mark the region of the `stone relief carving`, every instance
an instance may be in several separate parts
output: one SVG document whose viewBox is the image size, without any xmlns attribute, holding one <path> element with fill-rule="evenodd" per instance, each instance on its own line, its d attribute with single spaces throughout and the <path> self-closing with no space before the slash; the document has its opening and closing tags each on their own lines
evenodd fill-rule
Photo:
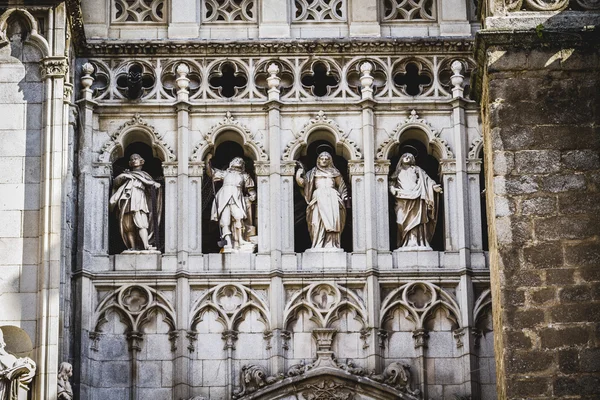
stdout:
<svg viewBox="0 0 600 400">
<path fill-rule="evenodd" d="M 395 171 L 391 176 L 389 190 L 395 198 L 395 218 L 398 230 L 397 241 L 398 250 L 432 250 L 430 242 L 433 237 L 437 221 L 438 201 L 438 193 L 442 192 L 441 186 L 428 176 L 425 171 L 416 165 L 415 155 L 407 152 L 401 156 Z"/>
<path fill-rule="evenodd" d="M 107 321 L 108 312 L 115 312 L 121 317 L 121 321 L 127 326 L 127 337 L 131 351 L 140 351 L 143 338 L 142 327 L 160 312 L 165 323 L 169 326 L 170 332 L 176 331 L 176 314 L 172 305 L 162 293 L 146 285 L 133 284 L 122 286 L 107 295 L 96 309 L 93 321 L 95 321 L 93 331 L 89 333 L 92 341 L 92 350 L 97 351 L 102 327 Z M 168 338 L 174 340 L 173 335 Z"/>
<path fill-rule="evenodd" d="M 340 172 L 333 164 L 333 157 L 327 152 L 323 152 L 318 155 L 316 166 L 306 173 L 303 165 L 298 162 L 299 168 L 295 177 L 297 183 L 300 187 L 307 204 L 306 216 L 310 237 L 312 242 L 311 250 L 330 251 L 341 251 L 341 235 L 345 226 L 346 212 L 346 207 L 345 203 L 348 199 L 348 192 L 343 178 Z"/>
<path fill-rule="evenodd" d="M 12 400 L 26 398 L 29 390 L 29 385 L 35 375 L 36 369 L 36 365 L 34 361 L 27 357 L 23 358 L 18 358 L 9 353 L 5 350 L 6 344 L 4 341 L 4 334 L 0 328 L 0 400 Z"/>
<path fill-rule="evenodd" d="M 144 160 L 139 154 L 131 154 L 129 164 L 132 170 L 126 170 L 113 180 L 113 192 L 109 202 L 111 211 L 116 211 L 122 239 L 127 248 L 123 253 L 152 252 L 160 252 L 157 248 L 160 222 L 160 217 L 162 213 L 162 200 L 161 185 L 157 182 L 146 172 L 142 170 Z"/>
<path fill-rule="evenodd" d="M 215 168 L 211 165 L 212 154 L 209 154 L 205 162 L 207 174 L 214 181 L 223 181 L 223 186 L 215 194 L 211 214 L 211 219 L 219 223 L 221 238 L 219 245 L 225 253 L 234 251 L 247 252 L 253 252 L 256 248 L 257 235 L 253 220 L 252 209 L 252 203 L 256 202 L 256 193 L 254 180 L 245 171 L 245 164 L 243 158 L 237 157 L 232 159 L 227 170 L 222 170 Z"/>
<path fill-rule="evenodd" d="M 373 374 L 368 378 L 392 387 L 402 392 L 408 393 L 412 395 L 419 395 L 420 391 L 411 389 L 411 381 L 410 366 L 408 365 L 397 362 L 393 362 L 386 367 L 382 374 L 377 375 Z"/>
<path fill-rule="evenodd" d="M 469 159 L 480 159 L 479 155 L 481 150 L 483 146 L 483 136 L 478 136 L 477 138 L 473 140 L 470 146 L 468 156 Z"/>
<path fill-rule="evenodd" d="M 418 281 L 403 284 L 399 287 L 387 295 L 381 304 L 380 319 L 380 326 L 385 326 L 386 321 L 393 318 L 393 311 L 399 309 L 403 310 L 407 319 L 414 323 L 413 337 L 415 342 L 415 348 L 427 346 L 428 333 L 425 327 L 425 323 L 428 318 L 432 317 L 434 312 L 438 309 L 445 311 L 445 317 L 458 329 L 463 327 L 459 305 L 454 297 L 440 287 L 428 282 Z"/>
<path fill-rule="evenodd" d="M 401 136 L 407 129 L 416 128 L 424 132 L 427 136 L 428 142 L 426 144 L 433 146 L 433 154 L 440 160 L 453 159 L 454 155 L 447 142 L 440 138 L 440 132 L 434 129 L 429 122 L 424 119 L 420 118 L 416 111 L 412 110 L 409 116 L 399 123 L 396 128 L 382 144 L 377 148 L 376 160 L 386 160 L 390 158 L 391 151 L 393 147 L 400 143 Z"/>
<path fill-rule="evenodd" d="M 73 373 L 73 368 L 71 364 L 67 362 L 62 362 L 59 367 L 58 375 L 57 380 L 57 392 L 58 400 L 73 400 L 73 391 L 69 380 Z"/>
<path fill-rule="evenodd" d="M 274 376 L 267 376 L 265 370 L 260 366 L 252 364 L 242 366 L 240 371 L 240 375 L 239 379 L 240 383 L 240 389 L 233 392 L 233 398 L 236 399 L 254 392 L 267 385 L 272 384 L 284 378 L 284 375 Z"/>
<path fill-rule="evenodd" d="M 347 388 L 344 384 L 325 379 L 320 382 L 315 384 L 309 384 L 308 389 L 302 392 L 302 395 L 308 400 L 350 400 L 354 399 L 354 394 L 351 388 Z"/>
</svg>

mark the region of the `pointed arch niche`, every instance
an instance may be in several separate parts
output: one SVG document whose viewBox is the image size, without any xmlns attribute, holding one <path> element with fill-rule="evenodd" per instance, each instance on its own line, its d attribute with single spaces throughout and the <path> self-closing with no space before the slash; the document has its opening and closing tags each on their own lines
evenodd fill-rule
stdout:
<svg viewBox="0 0 600 400">
<path fill-rule="evenodd" d="M 190 249 L 196 253 L 219 253 L 220 249 L 217 244 L 220 239 L 220 235 L 218 223 L 211 220 L 211 212 L 214 195 L 221 187 L 221 182 L 213 183 L 206 173 L 205 162 L 208 153 L 213 154 L 212 164 L 215 168 L 227 169 L 230 161 L 235 157 L 240 157 L 244 159 L 246 172 L 251 176 L 256 185 L 257 199 L 252 208 L 252 214 L 253 225 L 257 232 L 258 252 L 269 252 L 270 228 L 268 224 L 269 184 L 268 179 L 269 169 L 268 156 L 262 144 L 255 139 L 255 134 L 238 120 L 228 111 L 224 118 L 213 126 L 203 135 L 201 140 L 195 147 L 190 158 L 190 205 L 192 209 L 189 222 L 190 232 Z"/>
<path fill-rule="evenodd" d="M 119 254 L 126 249 L 120 234 L 116 215 L 109 211 L 108 201 L 112 193 L 112 180 L 129 167 L 129 159 L 132 154 L 139 154 L 144 160 L 143 170 L 150 174 L 154 180 L 162 185 L 162 202 L 163 206 L 159 218 L 159 229 L 155 242 L 160 251 L 167 253 L 176 251 L 176 210 L 177 196 L 176 167 L 176 157 L 170 146 L 166 143 L 161 135 L 137 113 L 132 118 L 121 125 L 115 132 L 110 135 L 110 139 L 103 145 L 97 160 L 94 164 L 94 176 L 100 189 L 91 194 L 97 204 L 102 203 L 107 217 L 95 216 L 89 234 L 92 238 L 92 243 L 98 243 L 96 249 L 100 253 Z"/>
<path fill-rule="evenodd" d="M 454 155 L 447 143 L 439 137 L 439 132 L 434 129 L 428 121 L 419 117 L 415 110 L 412 110 L 409 116 L 399 123 L 388 139 L 379 146 L 376 156 L 376 180 L 378 200 L 382 202 L 377 206 L 381 210 L 387 210 L 386 220 L 380 215 L 380 226 L 389 226 L 389 230 L 385 232 L 378 232 L 378 240 L 381 250 L 394 250 L 399 247 L 397 241 L 398 236 L 394 210 L 395 200 L 388 190 L 390 175 L 395 170 L 401 154 L 412 148 L 417 150 L 416 164 L 421 168 L 434 180 L 444 187 L 444 195 L 440 196 L 437 214 L 438 216 L 434 235 L 430 244 L 434 251 L 443 251 L 449 249 L 446 237 L 450 235 L 446 227 L 448 218 L 446 210 L 447 199 L 445 173 L 444 166 L 454 159 Z"/>
<path fill-rule="evenodd" d="M 327 117 L 322 109 L 313 119 L 309 120 L 286 146 L 282 156 L 282 195 L 286 204 L 282 210 L 289 214 L 284 216 L 284 221 L 294 221 L 286 232 L 284 232 L 284 251 L 300 253 L 311 247 L 311 243 L 306 220 L 306 203 L 295 180 L 296 161 L 300 161 L 307 171 L 315 166 L 318 154 L 322 151 L 328 151 L 333 157 L 334 164 L 342 175 L 347 186 L 349 198 L 352 199 L 352 207 L 347 208 L 346 221 L 341 238 L 341 248 L 348 253 L 359 250 L 360 244 L 356 242 L 359 236 L 353 213 L 355 199 L 353 192 L 358 193 L 363 182 L 361 178 L 355 179 L 363 170 L 362 153 L 357 144 L 348 138 L 348 133 L 344 132 L 334 120 Z"/>
</svg>

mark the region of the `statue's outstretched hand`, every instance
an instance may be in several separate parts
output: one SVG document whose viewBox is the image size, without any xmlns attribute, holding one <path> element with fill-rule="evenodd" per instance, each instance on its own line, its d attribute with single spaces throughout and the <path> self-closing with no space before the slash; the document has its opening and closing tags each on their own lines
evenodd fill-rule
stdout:
<svg viewBox="0 0 600 400">
<path fill-rule="evenodd" d="M 441 185 L 439 184 L 435 184 L 437 185 L 433 185 L 433 190 L 438 193 L 443 193 L 443 190 Z"/>
</svg>

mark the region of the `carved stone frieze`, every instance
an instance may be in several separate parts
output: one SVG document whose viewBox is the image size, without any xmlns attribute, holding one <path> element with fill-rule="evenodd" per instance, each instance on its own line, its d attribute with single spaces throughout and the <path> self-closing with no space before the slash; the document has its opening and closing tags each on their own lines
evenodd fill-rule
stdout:
<svg viewBox="0 0 600 400">
<path fill-rule="evenodd" d="M 406 364 L 402 364 L 398 362 L 394 362 L 389 364 L 381 375 L 372 375 L 368 378 L 392 387 L 402 392 L 408 393 L 412 395 L 419 395 L 420 391 L 411 389 L 411 383 L 410 366 Z"/>
<path fill-rule="evenodd" d="M 253 393 L 267 385 L 272 384 L 284 378 L 284 375 L 274 376 L 267 376 L 264 368 L 254 364 L 248 364 L 250 365 L 245 365 L 241 368 L 239 380 L 240 386 L 239 390 L 234 391 L 233 398 L 237 399 L 243 396 Z"/>
<path fill-rule="evenodd" d="M 321 382 L 307 385 L 308 388 L 301 394 L 308 400 L 354 400 L 354 394 L 352 389 L 347 387 L 343 384 L 331 380 L 324 379 Z"/>
</svg>

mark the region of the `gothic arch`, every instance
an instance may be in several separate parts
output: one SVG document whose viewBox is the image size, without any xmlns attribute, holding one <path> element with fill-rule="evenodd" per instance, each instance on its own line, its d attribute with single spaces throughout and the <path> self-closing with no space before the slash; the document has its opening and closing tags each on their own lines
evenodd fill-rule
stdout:
<svg viewBox="0 0 600 400">
<path fill-rule="evenodd" d="M 307 122 L 293 140 L 288 143 L 285 148 L 282 157 L 282 161 L 293 161 L 298 158 L 302 151 L 305 151 L 309 144 L 318 139 L 324 139 L 334 144 L 337 152 L 342 154 L 348 161 L 362 159 L 362 153 L 357 144 L 348 138 L 348 134 L 344 132 L 334 120 L 328 118 L 321 109 L 315 117 Z"/>
<path fill-rule="evenodd" d="M 428 148 L 428 152 L 434 156 L 438 161 L 450 159 L 454 159 L 454 155 L 447 142 L 440 138 L 440 132 L 434 129 L 428 121 L 419 117 L 415 110 L 412 110 L 409 117 L 397 125 L 396 129 L 392 133 L 388 139 L 387 139 L 377 148 L 376 160 L 387 160 L 391 158 L 391 153 L 394 147 L 406 139 L 416 139 L 422 142 Z"/>
<path fill-rule="evenodd" d="M 251 309 L 257 310 L 267 330 L 269 330 L 271 325 L 268 308 L 267 304 L 251 289 L 239 284 L 221 284 L 204 293 L 193 305 L 189 324 L 192 331 L 195 331 L 197 326 L 202 320 L 205 313 L 210 310 L 214 311 L 218 315 L 218 320 L 223 326 L 224 330 L 231 331 L 235 331 L 247 312 Z"/>
<path fill-rule="evenodd" d="M 284 313 L 284 327 L 294 320 L 302 310 L 306 310 L 310 315 L 310 319 L 316 323 L 319 328 L 328 328 L 334 322 L 340 318 L 340 313 L 345 310 L 349 310 L 354 314 L 354 318 L 365 328 L 367 328 L 367 312 L 364 304 L 360 298 L 354 293 L 346 288 L 335 284 L 321 282 L 311 284 L 294 295 L 286 306 Z"/>
<path fill-rule="evenodd" d="M 479 153 L 480 154 L 483 147 L 483 136 L 479 136 L 471 142 L 469 149 L 468 158 L 472 160 L 475 159 L 480 159 Z"/>
<path fill-rule="evenodd" d="M 164 162 L 173 162 L 177 159 L 170 146 L 164 141 L 163 137 L 138 114 L 135 114 L 131 119 L 119 127 L 111 136 L 110 140 L 105 143 L 102 148 L 97 162 L 104 163 L 111 163 L 124 156 L 125 150 L 129 144 L 139 141 L 146 143 L 152 148 L 153 154 Z"/>
<path fill-rule="evenodd" d="M 262 144 L 255 140 L 255 135 L 244 125 L 239 121 L 228 111 L 224 119 L 212 126 L 206 134 L 203 134 L 203 139 L 195 146 L 190 159 L 191 162 L 202 162 L 210 151 L 225 141 L 232 141 L 240 144 L 243 148 L 245 153 L 255 161 L 268 161 L 268 156 Z"/>
<path fill-rule="evenodd" d="M 5 36 L 9 25 L 8 23 L 11 16 L 19 16 L 22 21 L 26 23 L 29 34 L 25 42 L 34 46 L 40 50 L 42 54 L 42 57 L 47 57 L 51 55 L 51 52 L 48 43 L 45 38 L 38 33 L 38 24 L 34 16 L 25 9 L 13 8 L 4 12 L 0 17 L 0 48 L 8 44 L 10 40 Z"/>
</svg>

